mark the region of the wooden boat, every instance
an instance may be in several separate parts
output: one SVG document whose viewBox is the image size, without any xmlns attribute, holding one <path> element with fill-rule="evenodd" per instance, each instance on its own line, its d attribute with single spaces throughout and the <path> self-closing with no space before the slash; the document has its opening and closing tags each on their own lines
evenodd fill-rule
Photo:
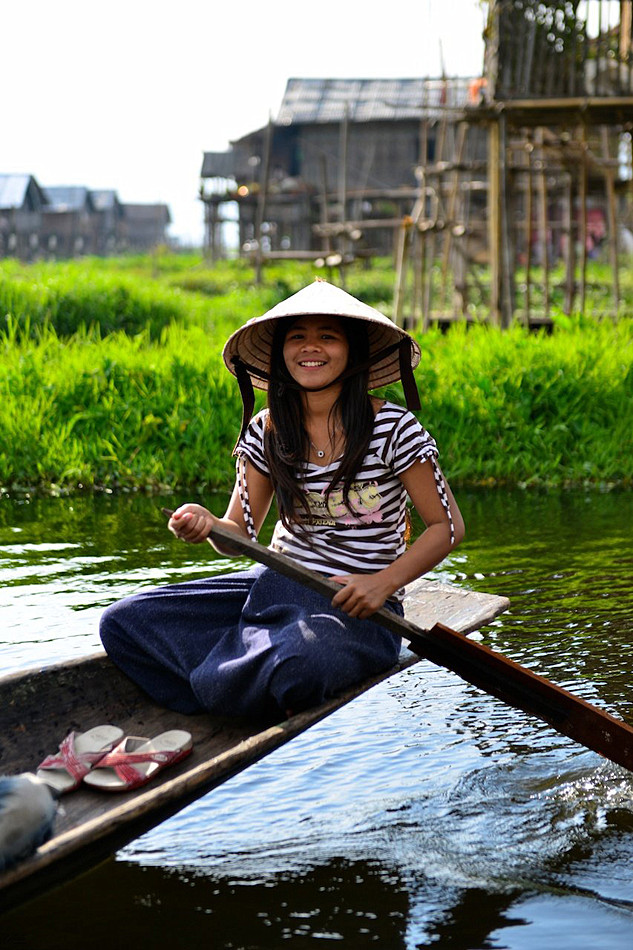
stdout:
<svg viewBox="0 0 633 950">
<path fill-rule="evenodd" d="M 123 728 L 127 734 L 151 737 L 167 729 L 186 728 L 194 737 L 194 753 L 180 764 L 165 771 L 143 789 L 130 793 L 97 793 L 85 787 L 64 797 L 65 814 L 59 818 L 54 838 L 15 869 L 0 876 L 0 910 L 9 907 L 92 866 L 129 841 L 330 714 L 372 686 L 424 657 L 449 669 L 468 682 L 512 706 L 534 715 L 560 732 L 633 772 L 633 727 L 463 634 L 494 618 L 509 605 L 507 599 L 420 580 L 409 591 L 407 620 L 383 608 L 372 617 L 407 641 L 416 655 L 407 654 L 393 670 L 355 687 L 322 706 L 266 728 L 261 723 L 219 719 L 205 715 L 193 717 L 178 716 L 153 704 L 102 655 L 0 680 L 0 735 L 4 744 L 0 756 L 0 771 L 10 774 L 33 770 L 71 728 L 82 731 L 106 720 Z M 248 556 L 329 597 L 338 589 L 335 584 L 289 559 L 218 526 L 211 531 L 211 537 L 229 551 Z"/>
<path fill-rule="evenodd" d="M 208 715 L 184 716 L 158 707 L 103 654 L 6 677 L 0 680 L 0 773 L 7 775 L 34 770 L 46 755 L 56 750 L 61 739 L 72 729 L 82 731 L 106 721 L 117 725 L 127 734 L 151 737 L 167 729 L 187 729 L 195 741 L 192 754 L 180 763 L 163 771 L 143 789 L 128 793 L 106 793 L 83 786 L 62 798 L 63 813 L 57 816 L 54 836 L 37 853 L 0 877 L 0 910 L 9 909 L 99 863 L 119 848 L 327 716 L 379 682 L 420 660 L 414 653 L 404 653 L 395 669 L 361 684 L 321 706 L 269 727 L 252 721 L 222 719 Z M 505 598 L 468 591 L 456 587 L 420 580 L 410 588 L 405 603 L 408 619 L 419 628 L 431 629 L 439 622 L 464 633 L 479 628 L 509 606 Z"/>
</svg>

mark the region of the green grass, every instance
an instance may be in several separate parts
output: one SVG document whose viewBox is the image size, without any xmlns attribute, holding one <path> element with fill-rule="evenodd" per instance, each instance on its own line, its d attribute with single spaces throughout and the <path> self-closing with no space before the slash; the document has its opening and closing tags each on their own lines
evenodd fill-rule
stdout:
<svg viewBox="0 0 633 950">
<path fill-rule="evenodd" d="M 14 343 L 5 342 L 0 383 L 0 486 L 143 488 L 179 487 L 184 484 L 204 488 L 230 482 L 233 467 L 228 442 L 239 414 L 240 402 L 232 380 L 203 330 L 196 327 L 182 328 L 174 324 L 154 342 L 146 332 L 132 338 L 119 331 L 103 340 L 83 331 L 64 341 L 52 329 L 44 330 L 37 341 L 26 338 Z"/>
<path fill-rule="evenodd" d="M 164 490 L 229 488 L 234 474 L 231 451 L 239 426 L 241 405 L 236 384 L 220 359 L 222 344 L 232 330 L 309 282 L 316 271 L 309 265 L 283 264 L 266 270 L 264 285 L 255 286 L 252 267 L 239 260 L 209 268 L 199 258 L 166 256 L 32 265 L 0 262 L 0 488 L 66 492 L 79 488 Z M 454 484 L 549 486 L 630 486 L 633 467 L 633 307 L 629 298 L 620 320 L 557 317 L 553 333 L 457 325 L 444 335 L 435 329 L 420 338 L 423 356 L 417 375 L 423 407 L 419 417 L 439 442 L 443 467 Z M 393 290 L 392 263 L 384 261 L 371 268 L 349 271 L 346 289 L 389 312 Z M 387 395 L 400 400 L 400 387 L 391 387 Z"/>
<path fill-rule="evenodd" d="M 0 268 L 0 312 L 4 324 L 21 333 L 32 334 L 42 327 L 52 326 L 60 336 L 69 336 L 81 328 L 94 327 L 102 336 L 121 330 L 131 334 L 147 330 L 156 337 L 171 321 L 213 322 L 213 312 L 204 299 L 190 294 L 164 280 L 159 280 L 122 269 L 121 271 L 100 266 L 99 261 L 72 262 L 58 264 L 40 264 L 29 267 L 5 261 Z"/>
<path fill-rule="evenodd" d="M 616 323 L 606 321 L 583 326 L 578 322 L 549 334 L 531 333 L 518 326 L 504 332 L 481 325 L 467 330 L 458 325 L 441 338 L 436 334 L 427 335 L 423 342 L 425 359 L 418 377 L 424 408 L 421 416 L 436 430 L 450 476 L 458 482 L 531 486 L 631 485 L 633 465 L 633 322 L 630 318 Z"/>
</svg>

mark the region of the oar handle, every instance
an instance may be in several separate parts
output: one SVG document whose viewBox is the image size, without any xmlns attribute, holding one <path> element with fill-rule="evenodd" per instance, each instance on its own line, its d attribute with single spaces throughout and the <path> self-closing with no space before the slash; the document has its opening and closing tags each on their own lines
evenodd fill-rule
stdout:
<svg viewBox="0 0 633 950">
<path fill-rule="evenodd" d="M 325 577 L 300 565 L 290 558 L 221 526 L 213 526 L 210 531 L 208 538 L 221 544 L 222 548 L 239 555 L 245 556 L 264 565 L 330 599 L 340 590 L 340 586 L 330 581 Z M 410 626 L 412 637 L 420 636 L 421 629 L 409 623 L 385 608 L 382 608 L 371 617 L 399 636 L 407 636 L 402 629 L 403 624 Z M 162 508 L 163 514 L 169 519 L 174 512 L 167 508 Z"/>
</svg>

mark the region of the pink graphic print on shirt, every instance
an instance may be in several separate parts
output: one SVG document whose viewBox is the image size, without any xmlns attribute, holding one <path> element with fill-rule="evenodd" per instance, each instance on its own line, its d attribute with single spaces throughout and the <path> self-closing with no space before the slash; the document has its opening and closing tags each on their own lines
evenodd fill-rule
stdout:
<svg viewBox="0 0 633 950">
<path fill-rule="evenodd" d="M 325 491 L 320 493 L 311 491 L 306 494 L 312 517 L 312 523 L 324 525 L 364 523 L 378 523 L 382 521 L 381 496 L 376 482 L 356 482 L 351 485 L 346 505 L 341 489 L 334 489 L 326 499 Z"/>
</svg>

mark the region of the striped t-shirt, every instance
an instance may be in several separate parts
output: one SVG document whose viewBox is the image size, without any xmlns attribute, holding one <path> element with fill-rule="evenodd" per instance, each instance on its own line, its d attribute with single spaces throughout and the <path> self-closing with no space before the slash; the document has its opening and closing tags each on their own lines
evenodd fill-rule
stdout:
<svg viewBox="0 0 633 950">
<path fill-rule="evenodd" d="M 348 573 L 373 573 L 385 568 L 405 551 L 406 492 L 398 476 L 405 471 L 417 460 L 430 460 L 434 468 L 438 491 L 450 517 L 444 483 L 436 461 L 438 453 L 436 443 L 410 411 L 386 401 L 376 413 L 373 435 L 366 455 L 349 492 L 349 505 L 344 502 L 342 488 L 335 488 L 326 498 L 326 490 L 338 465 L 337 461 L 324 465 L 307 462 L 296 473 L 306 492 L 311 516 L 307 524 L 302 513 L 302 528 L 295 534 L 278 521 L 269 547 L 296 560 L 305 567 L 330 576 Z M 242 460 L 247 459 L 263 474 L 269 476 L 269 471 L 264 454 L 264 435 L 268 413 L 266 408 L 252 419 L 238 447 L 238 483 L 249 534 L 254 535 Z"/>
</svg>

